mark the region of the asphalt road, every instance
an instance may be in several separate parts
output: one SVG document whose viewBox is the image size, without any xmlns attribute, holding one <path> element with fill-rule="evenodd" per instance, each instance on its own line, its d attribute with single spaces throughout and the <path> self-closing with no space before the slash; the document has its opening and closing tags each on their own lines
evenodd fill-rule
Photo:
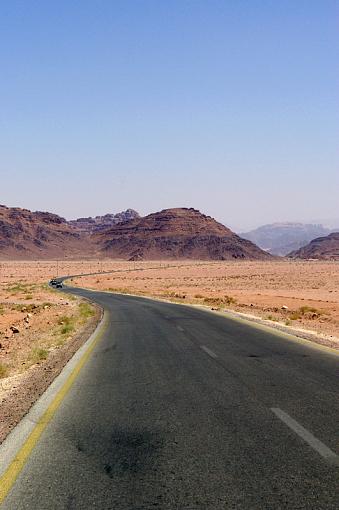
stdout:
<svg viewBox="0 0 339 510">
<path fill-rule="evenodd" d="M 288 340 L 280 333 L 198 309 L 133 297 L 91 292 L 77 289 L 75 293 L 86 296 L 104 306 L 110 315 L 109 327 L 41 437 L 2 507 L 7 510 L 100 509 L 247 509 L 338 509 L 338 432 L 339 414 L 338 391 L 338 355 L 299 340 Z"/>
</svg>

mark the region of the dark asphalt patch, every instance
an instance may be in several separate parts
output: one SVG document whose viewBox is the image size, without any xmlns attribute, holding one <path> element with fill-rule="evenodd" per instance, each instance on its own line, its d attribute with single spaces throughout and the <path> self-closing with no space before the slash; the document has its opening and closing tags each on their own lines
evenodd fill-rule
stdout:
<svg viewBox="0 0 339 510">
<path fill-rule="evenodd" d="M 106 455 L 106 461 L 104 465 L 104 472 L 111 478 L 118 476 L 122 476 L 127 473 L 135 474 L 141 471 L 146 471 L 154 466 L 154 457 L 156 453 L 163 445 L 163 438 L 156 432 L 146 430 L 137 431 L 115 430 L 110 439 L 109 451 Z"/>
</svg>

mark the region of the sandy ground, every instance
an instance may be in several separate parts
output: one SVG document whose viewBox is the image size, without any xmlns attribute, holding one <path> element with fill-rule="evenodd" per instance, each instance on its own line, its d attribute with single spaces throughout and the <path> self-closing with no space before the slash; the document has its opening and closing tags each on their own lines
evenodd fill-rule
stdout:
<svg viewBox="0 0 339 510">
<path fill-rule="evenodd" d="M 178 301 L 202 304 L 218 308 L 225 308 L 253 315 L 290 326 L 304 328 L 329 337 L 339 337 L 339 262 L 303 261 L 291 261 L 285 260 L 270 262 L 265 261 L 255 262 L 234 261 L 214 262 L 185 261 L 173 262 L 132 262 L 108 260 L 102 261 L 84 261 L 0 262 L 0 306 L 5 308 L 0 316 L 0 342 L 6 346 L 14 341 L 15 335 L 7 329 L 18 322 L 25 328 L 24 320 L 28 313 L 11 309 L 13 303 L 29 307 L 33 302 L 39 305 L 35 320 L 46 324 L 54 320 L 61 314 L 75 306 L 71 298 L 63 297 L 44 286 L 51 276 L 108 271 L 115 271 L 111 274 L 104 274 L 74 279 L 73 284 L 96 289 L 152 296 Z M 15 287 L 18 283 L 22 285 L 34 283 L 40 286 L 34 299 L 28 299 L 31 292 L 29 287 L 18 292 Z M 6 331 L 12 338 L 5 340 Z M 54 305 L 46 308 L 46 302 Z"/>
<path fill-rule="evenodd" d="M 74 279 L 74 284 L 91 288 L 153 296 L 181 302 L 187 302 L 207 305 L 213 308 L 226 309 L 253 315 L 266 320 L 292 328 L 304 329 L 327 340 L 320 343 L 339 348 L 339 262 L 303 261 L 282 261 L 269 262 L 200 262 L 171 263 L 159 262 L 143 262 L 134 264 L 130 262 L 116 262 L 112 268 L 122 272 L 118 273 Z M 102 265 L 103 270 L 111 269 L 112 263 L 107 262 Z"/>
<path fill-rule="evenodd" d="M 115 271 L 115 273 L 98 275 L 74 280 L 73 285 L 80 285 L 96 289 L 147 295 L 184 302 L 191 302 L 235 310 L 296 327 L 300 327 L 335 337 L 339 337 L 339 262 L 303 261 L 246 262 L 242 261 L 208 262 L 181 261 L 177 262 L 133 262 L 107 260 L 103 261 L 58 261 L 22 262 L 0 262 L 0 303 L 19 302 L 24 305 L 33 302 L 26 298 L 29 294 L 29 289 L 19 295 L 3 295 L 3 287 L 13 286 L 18 282 L 44 285 L 51 276 L 106 271 Z M 59 310 L 73 305 L 72 301 L 46 289 L 48 293 L 40 295 L 39 303 L 50 302 L 56 303 Z M 10 312 L 8 310 L 0 316 L 0 332 L 3 331 L 3 322 Z M 53 311 L 44 310 L 44 316 Z"/>
</svg>

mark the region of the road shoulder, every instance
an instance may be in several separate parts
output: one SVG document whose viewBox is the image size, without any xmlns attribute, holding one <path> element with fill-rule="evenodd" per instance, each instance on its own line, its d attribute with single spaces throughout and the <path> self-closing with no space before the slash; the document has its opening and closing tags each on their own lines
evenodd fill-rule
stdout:
<svg viewBox="0 0 339 510">
<path fill-rule="evenodd" d="M 79 331 L 67 342 L 60 348 L 51 351 L 49 357 L 44 363 L 35 365 L 24 373 L 9 379 L 11 384 L 7 392 L 6 385 L 8 381 L 2 379 L 1 384 L 4 385 L 2 395 L 0 402 L 1 413 L 0 430 L 0 445 L 8 435 L 27 413 L 32 406 L 53 382 L 63 370 L 65 366 L 77 352 L 88 340 L 96 329 L 102 317 L 102 311 L 98 306 L 94 306 L 95 313 Z"/>
</svg>

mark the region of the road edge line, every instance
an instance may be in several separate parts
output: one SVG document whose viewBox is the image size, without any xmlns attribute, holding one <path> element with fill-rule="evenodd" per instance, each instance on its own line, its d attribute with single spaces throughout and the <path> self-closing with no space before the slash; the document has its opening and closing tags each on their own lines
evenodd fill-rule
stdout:
<svg viewBox="0 0 339 510">
<path fill-rule="evenodd" d="M 7 496 L 25 465 L 31 453 L 39 439 L 74 383 L 84 365 L 87 363 L 94 349 L 100 341 L 107 329 L 109 314 L 105 311 L 102 319 L 94 332 L 84 345 L 78 350 L 66 365 L 63 370 L 51 385 L 35 404 L 31 410 L 13 430 L 0 446 L 0 450 L 6 450 L 7 445 L 12 441 L 16 430 L 24 420 L 30 420 L 30 414 L 36 413 L 38 407 L 42 405 L 44 408 L 40 413 L 38 419 L 34 420 L 35 424 L 33 428 L 21 443 L 16 452 L 7 463 L 6 467 L 3 467 L 0 477 L 0 506 Z M 58 381 L 61 386 L 47 403 L 40 403 L 44 398 L 46 392 L 50 389 L 53 384 L 58 385 Z M 67 377 L 64 382 L 61 377 L 59 377 L 67 373 Z M 20 439 L 20 431 L 18 435 Z"/>
</svg>

